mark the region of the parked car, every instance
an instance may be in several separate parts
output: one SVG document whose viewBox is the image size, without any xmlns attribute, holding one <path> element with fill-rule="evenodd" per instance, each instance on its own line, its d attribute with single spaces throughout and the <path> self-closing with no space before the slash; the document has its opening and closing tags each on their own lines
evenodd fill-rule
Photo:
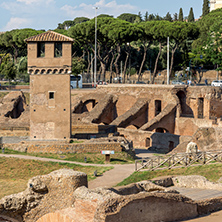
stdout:
<svg viewBox="0 0 222 222">
<path fill-rule="evenodd" d="M 211 86 L 215 86 L 222 87 L 222 80 L 214 80 L 211 84 Z"/>
<path fill-rule="evenodd" d="M 179 80 L 173 80 L 171 83 L 171 84 L 176 85 L 185 85 L 185 83 Z"/>
<path fill-rule="evenodd" d="M 143 81 L 137 81 L 136 84 L 147 84 Z"/>
</svg>

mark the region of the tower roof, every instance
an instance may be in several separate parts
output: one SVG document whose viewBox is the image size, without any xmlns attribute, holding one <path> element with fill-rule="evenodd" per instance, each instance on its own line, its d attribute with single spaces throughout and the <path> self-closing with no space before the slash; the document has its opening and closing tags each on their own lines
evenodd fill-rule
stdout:
<svg viewBox="0 0 222 222">
<path fill-rule="evenodd" d="M 57 33 L 53 31 L 50 30 L 48 31 L 35 36 L 30 37 L 24 40 L 27 42 L 59 42 L 57 41 L 66 42 L 71 42 L 75 41 L 71 38 L 61 34 Z"/>
</svg>

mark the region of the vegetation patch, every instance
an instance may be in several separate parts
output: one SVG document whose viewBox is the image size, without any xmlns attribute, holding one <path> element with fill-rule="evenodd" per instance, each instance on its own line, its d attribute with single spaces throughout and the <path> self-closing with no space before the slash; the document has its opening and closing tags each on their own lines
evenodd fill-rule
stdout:
<svg viewBox="0 0 222 222">
<path fill-rule="evenodd" d="M 185 168 L 186 167 L 172 169 L 168 170 L 164 170 L 148 171 L 135 172 L 130 176 L 122 181 L 116 186 L 121 186 L 131 184 L 129 183 L 134 183 L 145 180 L 151 180 L 157 177 L 163 176 L 174 175 L 200 175 L 206 177 L 209 181 L 213 182 L 217 182 L 220 177 L 222 177 L 222 173 L 221 168 L 222 170 L 222 164 L 212 164 L 210 165 L 206 165 L 196 166 Z"/>
<path fill-rule="evenodd" d="M 105 155 L 103 155 L 100 153 L 78 153 L 72 154 L 74 153 L 63 154 L 43 153 L 27 153 L 15 151 L 13 150 L 5 149 L 5 154 L 19 154 L 33 156 L 47 158 L 63 160 L 80 162 L 85 163 L 101 164 L 105 164 Z M 115 152 L 117 153 L 111 155 L 110 158 L 110 164 L 128 164 L 133 163 L 135 162 L 133 158 L 128 154 L 125 152 Z"/>
<path fill-rule="evenodd" d="M 64 163 L 50 162 L 31 160 L 27 160 L 15 158 L 10 158 L 0 157 L 0 198 L 4 197 L 4 196 L 20 192 L 25 190 L 27 185 L 28 180 L 35 176 L 48 174 L 52 171 L 65 168 L 72 169 L 76 171 L 80 171 L 86 173 L 88 177 L 88 181 L 95 179 L 94 172 L 97 171 L 97 176 L 101 175 L 105 172 L 113 168 L 114 167 L 105 167 L 87 166 L 83 166 L 75 164 Z"/>
</svg>

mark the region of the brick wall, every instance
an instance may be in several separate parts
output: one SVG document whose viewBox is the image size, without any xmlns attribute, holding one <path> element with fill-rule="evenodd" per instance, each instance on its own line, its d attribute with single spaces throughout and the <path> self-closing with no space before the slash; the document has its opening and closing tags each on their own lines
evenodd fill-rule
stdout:
<svg viewBox="0 0 222 222">
<path fill-rule="evenodd" d="M 26 129 L 26 127 L 22 128 L 10 127 L 8 128 L 1 128 L 0 131 L 0 137 L 17 136 L 29 136 L 29 130 L 28 126 Z"/>
</svg>

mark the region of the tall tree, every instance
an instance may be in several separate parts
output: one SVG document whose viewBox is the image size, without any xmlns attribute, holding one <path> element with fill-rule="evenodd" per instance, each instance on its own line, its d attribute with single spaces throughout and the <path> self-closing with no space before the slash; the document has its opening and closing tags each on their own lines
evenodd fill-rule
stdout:
<svg viewBox="0 0 222 222">
<path fill-rule="evenodd" d="M 185 21 L 183 19 L 183 12 L 182 8 L 180 8 L 179 13 L 179 19 L 177 19 L 181 22 Z"/>
<path fill-rule="evenodd" d="M 168 11 L 166 15 L 164 18 L 164 20 L 166 20 L 172 22 L 173 20 L 170 13 Z"/>
<path fill-rule="evenodd" d="M 222 24 L 221 20 L 216 22 L 215 23 L 215 24 L 211 26 L 210 30 L 208 33 L 208 37 L 205 48 L 206 54 L 210 59 L 211 62 L 218 67 L 218 71 L 222 69 L 222 37 L 221 39 L 222 33 Z"/>
<path fill-rule="evenodd" d="M 91 20 L 89 18 L 85 17 L 77 17 L 73 20 L 74 24 L 74 25 L 85 22 Z"/>
<path fill-rule="evenodd" d="M 160 21 L 156 21 L 154 26 L 151 28 L 151 32 L 153 36 L 154 41 L 156 41 L 159 45 L 159 51 L 156 58 L 154 70 L 153 73 L 152 82 L 153 84 L 157 73 L 158 62 L 160 57 L 164 42 L 165 43 L 168 36 L 168 27 L 171 22 L 163 20 Z"/>
<path fill-rule="evenodd" d="M 155 15 L 153 14 L 149 14 L 148 19 L 150 21 L 155 20 Z"/>
<path fill-rule="evenodd" d="M 124 13 L 122 14 L 116 18 L 123 20 L 124 20 L 131 23 L 135 23 L 134 22 L 138 16 L 139 15 L 127 13 Z"/>
<path fill-rule="evenodd" d="M 174 13 L 173 17 L 173 21 L 178 21 L 178 14 L 176 13 Z"/>
<path fill-rule="evenodd" d="M 144 16 L 144 20 L 145 22 L 149 20 L 149 16 L 148 11 L 146 11 Z"/>
<path fill-rule="evenodd" d="M 195 21 L 194 16 L 193 9 L 191 6 L 190 11 L 188 17 L 188 22 L 194 22 Z"/>
<path fill-rule="evenodd" d="M 199 29 L 198 29 L 196 24 L 195 23 L 179 22 L 173 22 L 175 23 L 170 23 L 167 28 L 168 36 L 170 37 L 172 50 L 171 53 L 171 62 L 170 69 L 170 73 L 171 75 L 174 61 L 174 55 L 176 51 L 184 41 L 185 41 L 189 38 L 190 39 L 194 39 L 198 38 L 199 33 Z"/>
<path fill-rule="evenodd" d="M 147 21 L 149 22 L 142 23 L 137 26 L 141 29 L 141 30 L 139 38 L 143 46 L 144 54 L 143 52 L 143 57 L 138 74 L 138 81 L 140 81 L 142 77 L 142 71 L 147 55 L 147 50 L 153 41 L 153 33 L 151 32 L 151 28 L 154 26 L 155 22 L 156 21 Z"/>
<path fill-rule="evenodd" d="M 203 2 L 202 15 L 203 16 L 207 15 L 210 11 L 209 4 L 209 0 L 204 0 Z"/>
</svg>

